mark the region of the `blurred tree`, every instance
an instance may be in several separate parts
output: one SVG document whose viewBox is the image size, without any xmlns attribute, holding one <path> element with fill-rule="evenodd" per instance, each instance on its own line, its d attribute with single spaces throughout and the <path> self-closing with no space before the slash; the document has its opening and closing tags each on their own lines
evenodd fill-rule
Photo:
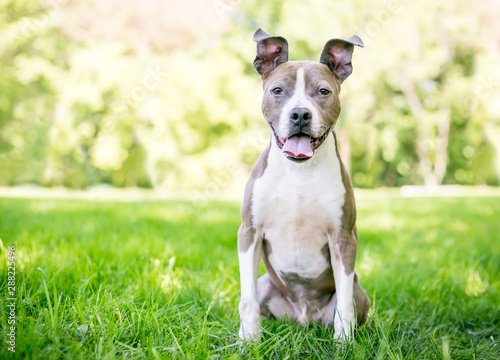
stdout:
<svg viewBox="0 0 500 360">
<path fill-rule="evenodd" d="M 368 4 L 358 0 L 334 2 L 327 1 L 283 3 L 278 1 L 198 0 L 188 3 L 148 1 L 72 1 L 46 0 L 40 3 L 21 0 L 0 0 L 0 170 L 0 184 L 11 185 L 29 183 L 56 186 L 84 187 L 104 183 L 120 186 L 151 186 L 176 191 L 203 188 L 203 198 L 213 197 L 226 188 L 241 189 L 254 162 L 269 140 L 269 132 L 260 113 L 260 81 L 252 66 L 256 46 L 251 40 L 252 32 L 260 26 L 270 33 L 285 35 L 290 43 L 290 59 L 317 59 L 328 38 L 360 34 L 367 47 L 355 50 L 353 75 L 344 83 L 341 95 L 343 108 L 337 131 L 356 186 L 364 187 L 446 183 L 498 185 L 500 174 L 500 80 L 498 15 L 500 11 L 498 1 L 482 0 L 478 3 L 461 0 L 444 3 L 427 0 L 418 2 L 374 0 Z"/>
</svg>

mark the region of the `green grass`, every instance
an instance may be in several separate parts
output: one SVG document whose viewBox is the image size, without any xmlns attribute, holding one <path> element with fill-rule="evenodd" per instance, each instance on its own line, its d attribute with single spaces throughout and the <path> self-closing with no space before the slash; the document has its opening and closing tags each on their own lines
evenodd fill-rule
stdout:
<svg viewBox="0 0 500 360">
<path fill-rule="evenodd" d="M 181 201 L 93 202 L 82 200 L 0 199 L 0 236 L 2 240 L 0 270 L 2 329 L 0 348 L 0 358 L 53 359 L 205 359 L 325 359 L 500 359 L 500 197 L 425 198 L 405 199 L 394 196 L 376 196 L 358 200 L 358 225 L 360 240 L 357 266 L 362 284 L 372 300 L 371 316 L 366 326 L 358 330 L 355 341 L 342 346 L 333 342 L 333 330 L 314 325 L 308 328 L 283 322 L 264 321 L 262 341 L 241 347 L 237 344 L 239 287 L 236 235 L 239 224 L 239 204 L 232 202 L 212 202 L 202 209 Z M 15 355 L 6 349 L 7 247 L 13 244 L 17 247 L 17 342 Z"/>
</svg>

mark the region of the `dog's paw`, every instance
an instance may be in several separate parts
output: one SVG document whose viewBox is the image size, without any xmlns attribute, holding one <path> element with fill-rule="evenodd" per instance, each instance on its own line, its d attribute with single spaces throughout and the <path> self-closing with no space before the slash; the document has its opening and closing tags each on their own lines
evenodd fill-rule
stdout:
<svg viewBox="0 0 500 360">
<path fill-rule="evenodd" d="M 258 340 L 260 336 L 260 309 L 258 303 L 253 301 L 249 301 L 245 299 L 241 299 L 239 306 L 239 311 L 241 319 L 241 324 L 239 332 L 239 339 L 247 341 Z"/>
<path fill-rule="evenodd" d="M 351 339 L 351 333 L 349 332 L 346 333 L 342 328 L 340 329 L 335 329 L 334 338 L 336 340 L 342 343 L 349 342 Z"/>
<path fill-rule="evenodd" d="M 347 321 L 343 320 L 342 321 L 335 319 L 335 323 L 334 330 L 335 328 L 334 339 L 342 343 L 349 342 L 352 338 L 354 327 L 354 323 L 352 322 Z"/>
<path fill-rule="evenodd" d="M 239 337 L 241 341 L 259 341 L 261 332 L 260 325 L 261 324 L 257 324 L 254 328 L 255 329 L 248 329 L 250 328 L 244 326 L 243 323 L 240 326 L 239 333 Z"/>
</svg>

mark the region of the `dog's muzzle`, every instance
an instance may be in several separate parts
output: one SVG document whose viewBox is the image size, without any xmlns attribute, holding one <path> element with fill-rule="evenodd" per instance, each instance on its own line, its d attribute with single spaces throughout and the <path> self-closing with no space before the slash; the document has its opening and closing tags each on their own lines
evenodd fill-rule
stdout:
<svg viewBox="0 0 500 360">
<path fill-rule="evenodd" d="M 296 161 L 304 161 L 311 158 L 314 154 L 314 152 L 325 140 L 333 127 L 332 127 L 327 130 L 319 137 L 313 137 L 309 134 L 305 132 L 298 132 L 287 138 L 280 138 L 271 126 L 274 134 L 277 146 L 281 149 L 288 159 Z"/>
</svg>

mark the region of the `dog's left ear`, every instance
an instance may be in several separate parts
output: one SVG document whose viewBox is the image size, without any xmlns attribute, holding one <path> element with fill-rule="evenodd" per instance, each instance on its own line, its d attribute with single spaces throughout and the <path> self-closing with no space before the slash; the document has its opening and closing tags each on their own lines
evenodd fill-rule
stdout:
<svg viewBox="0 0 500 360">
<path fill-rule="evenodd" d="M 347 39 L 330 39 L 325 45 L 320 57 L 320 63 L 326 64 L 335 75 L 343 81 L 351 74 L 353 69 L 351 61 L 354 46 L 365 47 L 362 41 L 358 36 L 354 35 Z"/>
<path fill-rule="evenodd" d="M 288 61 L 288 44 L 286 39 L 280 36 L 271 35 L 259 28 L 254 33 L 253 39 L 257 44 L 257 54 L 253 64 L 254 68 L 262 77 L 265 76 L 273 70 L 280 64 Z"/>
</svg>

